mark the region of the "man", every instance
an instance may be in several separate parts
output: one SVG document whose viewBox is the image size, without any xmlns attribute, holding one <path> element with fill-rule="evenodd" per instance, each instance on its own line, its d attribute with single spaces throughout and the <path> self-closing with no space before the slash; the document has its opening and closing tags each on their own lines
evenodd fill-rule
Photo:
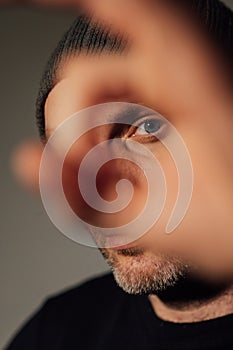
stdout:
<svg viewBox="0 0 233 350">
<path fill-rule="evenodd" d="M 147 131 L 130 133 L 123 128 L 120 132 L 120 137 L 129 139 L 132 135 L 138 143 L 144 144 L 160 159 L 168 180 L 168 200 L 164 215 L 156 227 L 128 247 L 100 248 L 111 266 L 117 283 L 127 292 L 134 295 L 125 294 L 115 283 L 110 275 L 91 281 L 66 293 L 49 300 L 12 343 L 8 349 L 72 349 L 76 348 L 95 349 L 140 349 L 145 348 L 172 349 L 231 349 L 233 345 L 231 330 L 233 319 L 233 293 L 232 280 L 222 279 L 217 281 L 205 280 L 200 273 L 198 264 L 189 261 L 181 246 L 179 253 L 166 246 L 164 236 L 159 240 L 172 205 L 176 188 L 174 168 L 161 144 L 152 139 L 147 125 Z M 232 220 L 230 214 L 232 207 L 232 131 L 232 111 L 231 80 L 225 78 L 226 72 L 230 71 L 230 64 L 227 59 L 229 43 L 225 43 L 226 32 L 220 37 L 212 31 L 211 40 L 208 32 L 196 21 L 186 20 L 185 14 L 190 14 L 183 7 L 176 11 L 173 4 L 161 4 L 147 14 L 153 31 L 151 52 L 156 52 L 154 63 L 154 72 L 147 72 L 140 84 L 146 89 L 150 81 L 149 75 L 155 75 L 157 84 L 151 95 L 146 101 L 149 105 L 168 118 L 181 134 L 185 141 L 191 156 L 195 177 L 194 189 L 189 211 L 169 240 L 178 235 L 192 243 L 196 231 L 207 239 L 224 229 L 232 233 Z M 46 141 L 57 126 L 72 114 L 90 105 L 108 101 L 121 101 L 136 102 L 140 101 L 136 91 L 120 89 L 116 94 L 114 87 L 98 95 L 91 94 L 91 90 L 83 91 L 83 97 L 77 98 L 80 91 L 77 72 L 80 63 L 84 64 L 81 53 L 102 52 L 124 53 L 127 46 L 120 36 L 113 36 L 84 16 L 80 16 L 58 47 L 53 56 L 43 79 L 37 105 L 37 116 L 41 137 Z M 216 1 L 212 1 L 207 15 L 215 22 L 215 5 L 223 16 L 225 24 L 232 17 L 232 13 Z M 67 164 L 66 193 L 71 202 L 78 207 L 77 194 L 72 191 L 73 176 Z M 139 194 L 143 192 L 143 184 L 136 179 L 134 171 L 128 171 L 130 180 L 137 183 Z M 198 15 L 205 13 L 208 2 L 196 2 Z M 209 60 L 216 51 L 215 45 L 222 48 L 219 57 Z M 105 195 L 111 183 L 101 187 Z M 122 166 L 118 164 L 116 170 L 123 176 Z M 81 150 L 77 147 L 74 154 L 79 158 Z M 138 60 L 135 68 L 145 63 Z M 87 134 L 84 144 L 91 141 Z M 139 18 L 136 6 L 135 17 Z M 70 163 L 75 161 L 71 154 Z M 121 55 L 116 58 L 121 61 Z"/>
</svg>

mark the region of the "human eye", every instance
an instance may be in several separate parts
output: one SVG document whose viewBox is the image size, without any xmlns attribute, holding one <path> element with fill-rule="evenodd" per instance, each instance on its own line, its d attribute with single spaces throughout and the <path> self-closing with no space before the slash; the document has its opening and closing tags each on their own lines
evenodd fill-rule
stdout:
<svg viewBox="0 0 233 350">
<path fill-rule="evenodd" d="M 159 120 L 153 119 L 147 119 L 147 120 L 140 123 L 136 128 L 134 135 L 149 135 L 147 134 L 153 135 L 151 134 L 156 135 L 161 128 L 161 123 Z"/>
<path fill-rule="evenodd" d="M 145 117 L 147 118 L 140 119 L 133 124 L 128 129 L 124 134 L 123 137 L 128 139 L 131 138 L 136 141 L 143 143 L 155 142 L 162 138 L 164 134 L 166 126 L 165 122 L 161 119 L 154 117 Z"/>
</svg>

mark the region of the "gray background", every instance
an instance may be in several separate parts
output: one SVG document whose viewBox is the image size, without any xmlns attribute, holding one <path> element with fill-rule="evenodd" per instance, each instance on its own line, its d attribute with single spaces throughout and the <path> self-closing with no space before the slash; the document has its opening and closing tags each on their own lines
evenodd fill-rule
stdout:
<svg viewBox="0 0 233 350">
<path fill-rule="evenodd" d="M 68 28 L 76 16 L 67 13 L 15 8 L 10 9 L 4 8 L 0 12 L 0 38 L 1 48 L 0 63 L 1 137 L 1 146 L 0 150 L 1 162 L 1 193 L 0 278 L 0 350 L 19 325 L 42 303 L 47 296 L 62 290 L 96 274 L 109 270 L 106 264 L 96 249 L 81 246 L 70 241 L 55 229 L 46 215 L 39 198 L 27 192 L 18 185 L 11 173 L 9 162 L 12 151 L 19 141 L 37 134 L 34 122 L 34 103 L 38 88 L 38 84 L 45 64 L 51 52 L 64 31 Z M 233 7 L 233 0 L 229 0 L 225 2 Z"/>
</svg>

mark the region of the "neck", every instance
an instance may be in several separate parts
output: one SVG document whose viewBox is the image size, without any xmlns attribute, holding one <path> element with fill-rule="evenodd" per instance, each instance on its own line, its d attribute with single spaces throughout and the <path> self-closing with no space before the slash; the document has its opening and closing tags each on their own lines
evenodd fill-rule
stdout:
<svg viewBox="0 0 233 350">
<path fill-rule="evenodd" d="M 157 293 L 156 295 L 150 295 L 149 298 L 154 310 L 158 317 L 166 321 L 181 323 L 187 323 L 204 321 L 213 319 L 233 313 L 233 284 L 213 284 L 189 278 L 184 278 L 176 285 L 172 287 L 168 287 L 165 291 Z"/>
</svg>

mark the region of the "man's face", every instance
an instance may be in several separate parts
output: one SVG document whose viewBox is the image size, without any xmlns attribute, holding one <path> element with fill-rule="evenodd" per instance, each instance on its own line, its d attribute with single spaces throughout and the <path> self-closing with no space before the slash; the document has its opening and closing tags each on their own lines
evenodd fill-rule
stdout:
<svg viewBox="0 0 233 350">
<path fill-rule="evenodd" d="M 219 236 L 219 249 L 223 249 L 225 244 L 221 240 L 221 230 L 232 232 L 233 222 L 231 213 L 233 193 L 232 175 L 233 171 L 233 160 L 232 156 L 233 140 L 232 136 L 233 128 L 232 107 L 230 89 L 222 75 L 223 71 L 219 62 L 213 58 L 213 51 L 198 40 L 198 35 L 188 28 L 180 33 L 174 33 L 174 28 L 166 26 L 166 34 L 172 38 L 161 46 L 161 59 L 157 61 L 154 68 L 158 78 L 155 93 L 154 109 L 165 117 L 177 130 L 183 138 L 191 158 L 194 174 L 193 192 L 191 202 L 187 212 L 181 223 L 169 237 L 165 233 L 165 228 L 176 200 L 178 188 L 177 169 L 167 149 L 153 134 L 153 118 L 143 119 L 138 129 L 133 131 L 124 125 L 118 127 L 117 137 L 123 140 L 131 138 L 151 151 L 159 161 L 165 174 L 167 185 L 167 197 L 163 213 L 156 224 L 143 236 L 127 246 L 101 249 L 103 255 L 112 267 L 116 280 L 129 293 L 151 293 L 175 283 L 182 275 L 192 273 L 192 264 L 188 262 L 185 251 L 173 252 L 171 241 L 178 235 L 182 241 L 195 245 L 195 236 L 201 237 L 204 245 L 213 236 Z M 93 225 L 106 222 L 113 227 L 126 222 L 139 213 L 145 203 L 147 187 L 144 179 L 133 164 L 117 161 L 105 167 L 97 182 L 99 193 L 107 200 L 114 200 L 116 182 L 125 177 L 134 185 L 135 193 L 132 204 L 118 215 L 113 217 L 97 215 L 88 209 L 82 201 L 79 191 L 74 189 L 76 184 L 75 169 L 78 168 L 85 153 L 100 142 L 106 141 L 114 136 L 112 124 L 91 131 L 72 147 L 64 164 L 64 190 L 73 209 Z M 80 83 L 76 80 L 79 57 L 68 62 L 63 70 L 61 79 L 48 96 L 45 109 L 47 138 L 51 135 L 54 129 L 62 122 L 86 106 L 80 104 Z M 123 101 L 137 103 L 144 103 L 120 92 L 119 95 L 103 97 L 98 103 L 113 101 Z M 166 251 L 166 241 L 170 242 Z M 97 104 L 94 99 L 92 104 Z"/>
</svg>

